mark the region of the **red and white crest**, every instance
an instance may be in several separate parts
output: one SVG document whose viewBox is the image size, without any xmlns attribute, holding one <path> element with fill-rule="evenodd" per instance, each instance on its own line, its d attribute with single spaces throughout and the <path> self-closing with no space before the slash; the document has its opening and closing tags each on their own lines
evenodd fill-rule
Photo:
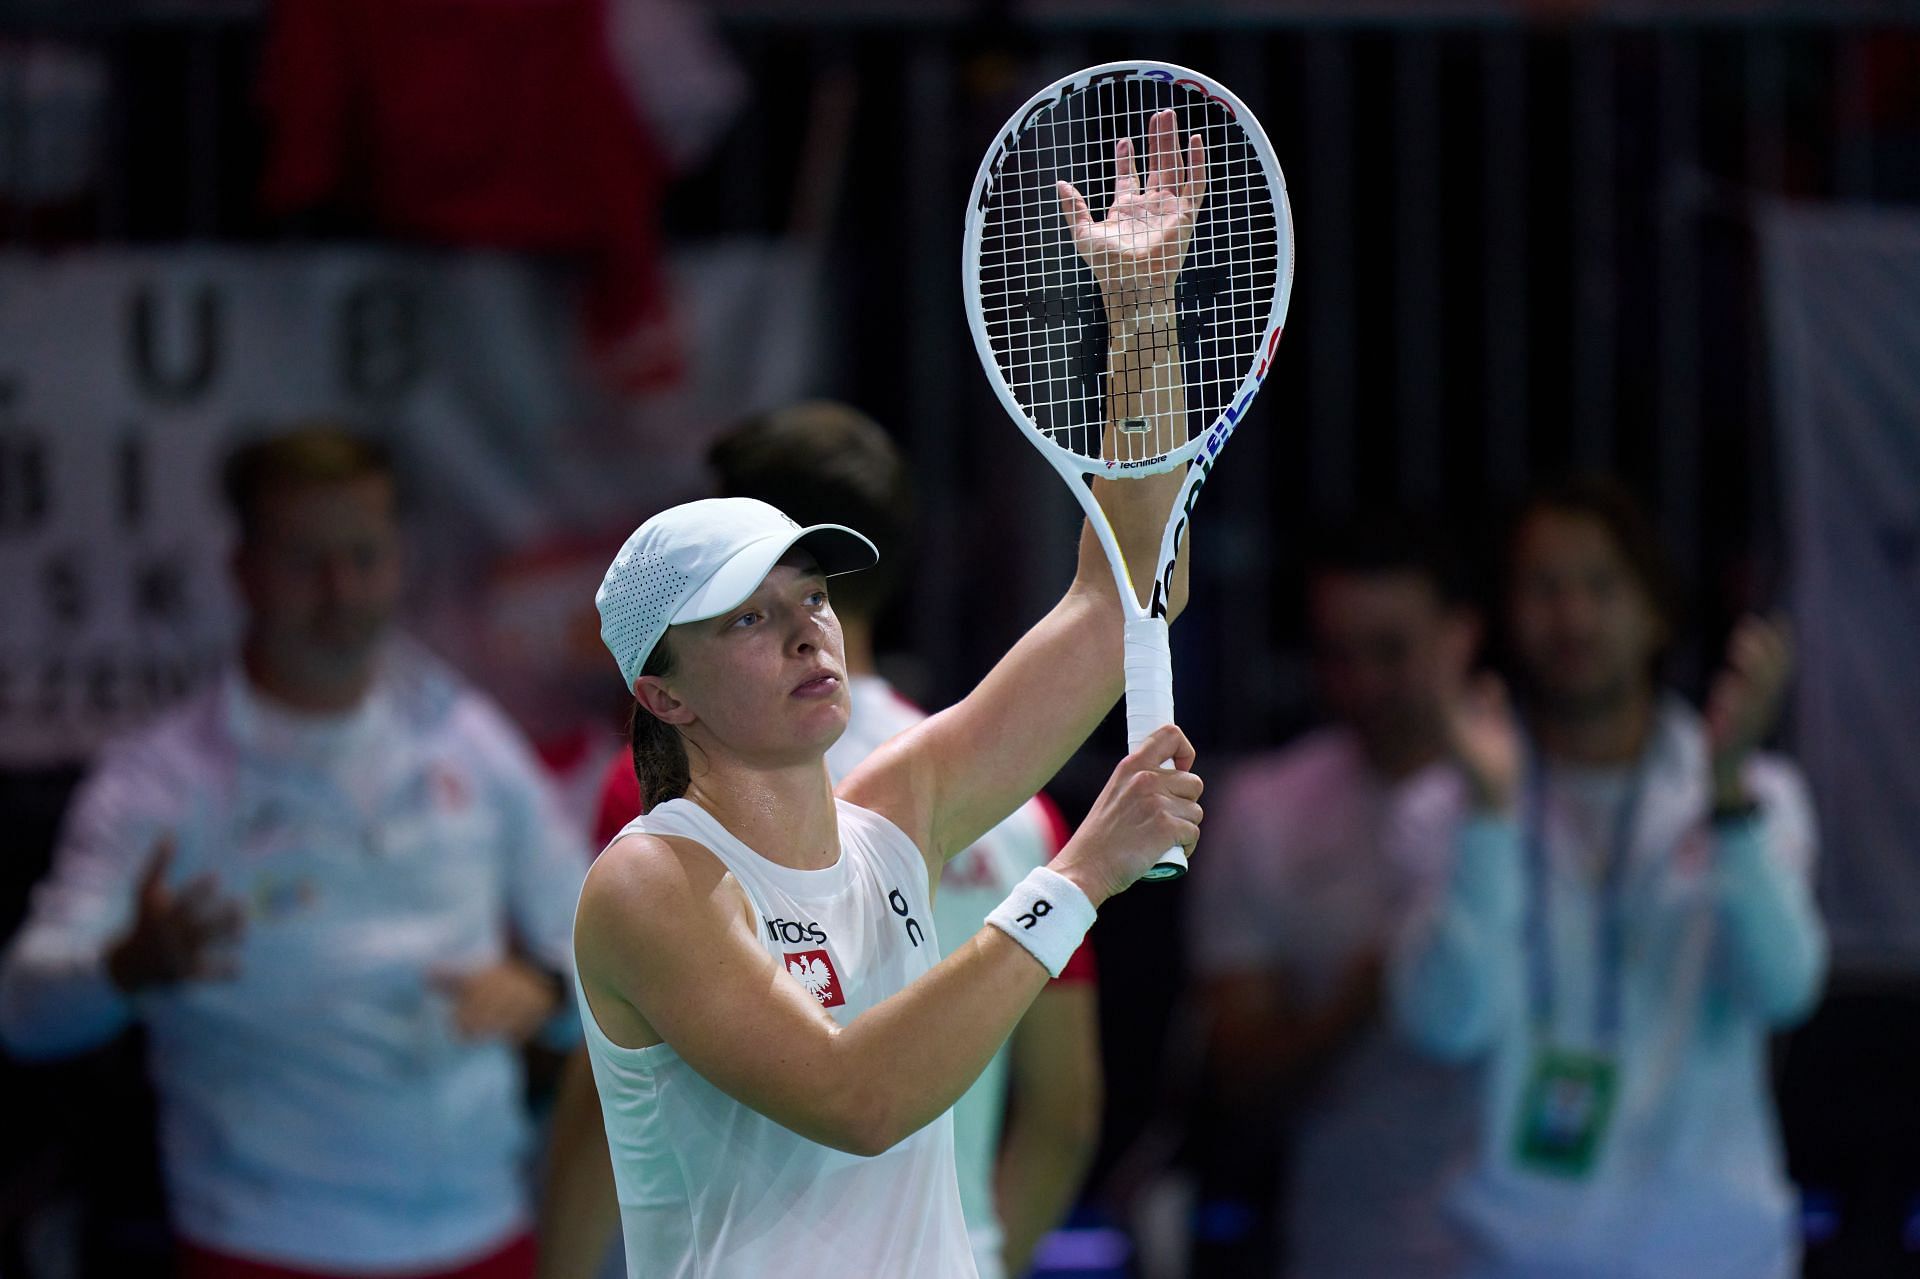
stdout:
<svg viewBox="0 0 1920 1279">
<path fill-rule="evenodd" d="M 829 954 L 824 948 L 800 952 L 789 952 L 785 958 L 786 970 L 824 1007 L 836 1007 L 844 1004 L 845 1000 Z"/>
</svg>

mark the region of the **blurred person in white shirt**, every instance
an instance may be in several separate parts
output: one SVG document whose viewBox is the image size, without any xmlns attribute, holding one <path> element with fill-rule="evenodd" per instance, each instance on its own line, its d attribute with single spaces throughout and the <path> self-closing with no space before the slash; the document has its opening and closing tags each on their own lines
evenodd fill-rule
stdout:
<svg viewBox="0 0 1920 1279">
<path fill-rule="evenodd" d="M 1227 1195 L 1265 1195 L 1280 1163 L 1280 1273 L 1318 1279 L 1434 1279 L 1459 1273 L 1459 1248 L 1442 1210 L 1445 1189 L 1472 1150 L 1474 1097 L 1470 1073 L 1421 1058 L 1395 1034 L 1381 1008 L 1387 954 L 1440 888 L 1435 845 L 1459 812 L 1459 785 L 1447 763 L 1443 715 L 1472 659 L 1479 628 L 1439 531 L 1393 512 L 1322 534 L 1309 558 L 1308 612 L 1319 690 L 1333 721 L 1286 747 L 1245 761 L 1226 780 L 1188 904 L 1188 937 L 1207 1028 L 1207 1101 L 1230 1131 L 1210 1145 L 1208 1177 Z M 1264 1264 L 1265 1246 L 1241 1244 L 1244 1265 Z"/>
<path fill-rule="evenodd" d="M 1470 793 L 1471 811 L 1444 836 L 1454 856 L 1447 895 L 1395 958 L 1393 1004 L 1408 1033 L 1435 1056 L 1483 1068 L 1479 1160 L 1456 1185 L 1450 1205 L 1470 1241 L 1474 1279 L 1785 1279 L 1798 1272 L 1797 1201 L 1786 1179 L 1768 1077 L 1767 1037 L 1811 1010 L 1825 974 L 1826 941 L 1810 885 L 1816 831 L 1804 782 L 1790 762 L 1758 751 L 1776 716 L 1791 664 L 1783 625 L 1751 616 L 1737 625 L 1702 716 L 1659 685 L 1656 666 L 1676 627 L 1675 591 L 1658 541 L 1631 497 L 1611 481 L 1579 480 L 1538 494 L 1524 506 L 1505 549 L 1505 619 L 1519 692 L 1517 717 L 1492 677 L 1461 698 L 1449 718 L 1450 744 Z"/>
<path fill-rule="evenodd" d="M 137 1020 L 147 1031 L 166 1189 L 184 1279 L 349 1275 L 521 1279 L 533 1272 L 522 1046 L 542 1033 L 572 1041 L 570 917 L 588 859 L 547 796 L 536 762 L 500 711 L 394 629 L 403 586 L 395 472 L 383 447 L 340 430 L 318 425 L 239 448 L 223 476 L 239 530 L 233 575 L 247 614 L 239 662 L 156 723 L 108 746 L 74 800 L 52 869 L 0 968 L 0 1039 L 17 1055 L 50 1059 L 104 1042 Z"/>
</svg>

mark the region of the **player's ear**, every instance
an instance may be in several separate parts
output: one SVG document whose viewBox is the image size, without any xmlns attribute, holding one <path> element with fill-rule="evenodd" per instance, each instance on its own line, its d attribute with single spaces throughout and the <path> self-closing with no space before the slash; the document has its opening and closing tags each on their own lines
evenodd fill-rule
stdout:
<svg viewBox="0 0 1920 1279">
<path fill-rule="evenodd" d="M 643 674 L 634 680 L 633 692 L 642 709 L 664 723 L 683 726 L 694 721 L 695 716 L 690 706 L 674 694 L 663 677 Z"/>
</svg>

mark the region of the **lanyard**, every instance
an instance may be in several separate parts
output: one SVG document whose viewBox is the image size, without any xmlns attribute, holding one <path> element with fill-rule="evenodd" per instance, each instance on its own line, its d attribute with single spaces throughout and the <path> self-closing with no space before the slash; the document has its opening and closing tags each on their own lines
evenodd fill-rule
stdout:
<svg viewBox="0 0 1920 1279">
<path fill-rule="evenodd" d="M 1624 957 L 1623 889 L 1631 854 L 1646 771 L 1644 761 L 1636 765 L 1627 790 L 1616 810 L 1611 842 L 1600 880 L 1597 950 L 1598 989 L 1595 1012 L 1595 1049 L 1610 1051 L 1620 1032 Z M 1525 844 L 1528 872 L 1528 904 L 1529 998 L 1531 1015 L 1537 1037 L 1551 1037 L 1555 996 L 1549 898 L 1549 862 L 1546 844 L 1547 771 L 1544 761 L 1536 754 L 1530 767 Z"/>
</svg>

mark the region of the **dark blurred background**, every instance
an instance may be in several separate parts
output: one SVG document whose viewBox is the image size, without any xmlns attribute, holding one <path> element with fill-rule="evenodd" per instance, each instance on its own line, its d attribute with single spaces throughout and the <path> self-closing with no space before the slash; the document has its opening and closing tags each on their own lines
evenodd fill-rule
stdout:
<svg viewBox="0 0 1920 1279">
<path fill-rule="evenodd" d="M 339 416 L 393 440 L 407 478 L 416 580 L 412 628 L 506 703 L 572 788 L 619 748 L 619 699 L 588 606 L 607 553 L 648 512 L 706 491 L 705 443 L 745 413 L 805 395 L 850 400 L 884 422 L 908 452 L 920 491 L 919 567 L 881 629 L 884 669 L 927 706 L 960 696 L 1066 580 L 1077 512 L 990 397 L 964 322 L 956 267 L 966 193 L 983 146 L 1009 110 L 1056 75 L 1114 57 L 1152 57 L 1199 67 L 1233 88 L 1266 124 L 1288 179 L 1298 242 L 1297 282 L 1278 366 L 1197 512 L 1194 601 L 1174 640 L 1180 722 L 1216 767 L 1314 722 L 1298 545 L 1311 527 L 1366 508 L 1432 512 L 1483 565 L 1503 512 L 1535 479 L 1575 468 L 1617 473 L 1648 502 L 1682 569 L 1688 612 L 1670 678 L 1698 697 L 1739 614 L 1786 607 L 1806 634 L 1807 681 L 1783 737 L 1812 773 L 1826 831 L 1823 891 L 1837 952 L 1832 1004 L 1781 1055 L 1790 1154 L 1810 1187 L 1845 1159 L 1884 1160 L 1899 1213 L 1920 1189 L 1920 1145 L 1902 1161 L 1860 1143 L 1920 1139 L 1909 1006 L 1920 970 L 1920 854 L 1911 756 L 1850 791 L 1820 764 L 1834 733 L 1873 735 L 1920 699 L 1913 632 L 1873 640 L 1906 660 L 1870 722 L 1850 715 L 1832 672 L 1857 659 L 1819 636 L 1852 584 L 1817 545 L 1836 518 L 1861 519 L 1895 590 L 1888 626 L 1920 591 L 1920 378 L 1920 15 L 1891 0 L 1233 2 L 1201 5 L 943 0 L 611 6 L 609 97 L 560 87 L 580 34 L 555 21 L 536 47 L 486 13 L 354 24 L 326 5 L 239 0 L 0 1 L 0 732 L 9 931 L 48 859 L 65 794 L 102 740 L 161 709 L 223 659 L 233 632 L 212 466 L 231 440 L 306 416 Z M 1119 898 L 1097 930 L 1109 1098 L 1087 1219 L 1126 1224 L 1117 1204 L 1181 1154 L 1183 887 Z M 75 1177 L 130 1196 L 117 1228 L 141 1230 L 138 1168 L 103 1178 L 84 1152 L 8 1139 L 1 1225 L 27 1220 Z M 1812 476 L 1833 408 L 1890 426 L 1854 509 Z M 1085 810 L 1121 745 L 1111 723 L 1052 788 L 1071 817 Z M 422 64 L 438 22 L 461 25 L 460 52 Z M 435 193 L 472 179 L 465 204 Z"/>
</svg>

